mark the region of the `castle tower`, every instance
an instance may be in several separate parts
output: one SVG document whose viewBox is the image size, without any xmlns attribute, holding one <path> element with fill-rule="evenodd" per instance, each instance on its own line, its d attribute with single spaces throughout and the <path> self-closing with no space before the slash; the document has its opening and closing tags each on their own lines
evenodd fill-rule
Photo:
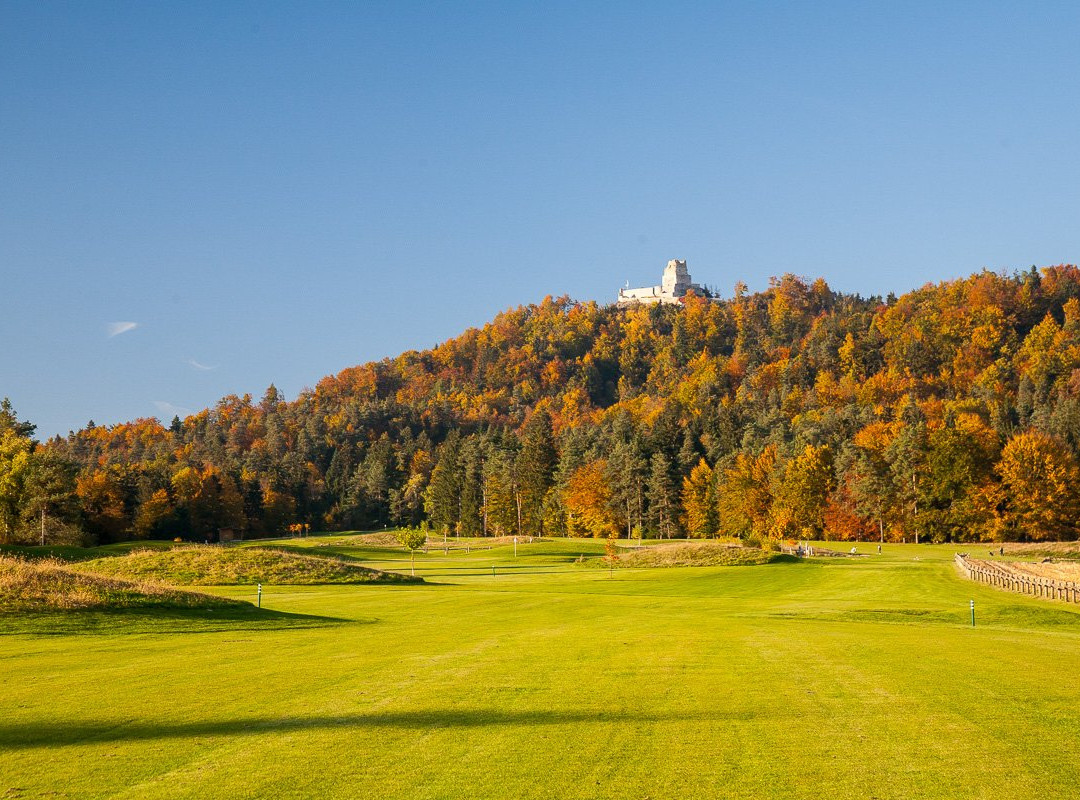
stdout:
<svg viewBox="0 0 1080 800">
<path fill-rule="evenodd" d="M 692 285 L 685 260 L 677 260 L 673 259 L 668 262 L 663 273 L 662 282 L 662 294 L 671 297 L 680 297 L 685 295 Z"/>
</svg>

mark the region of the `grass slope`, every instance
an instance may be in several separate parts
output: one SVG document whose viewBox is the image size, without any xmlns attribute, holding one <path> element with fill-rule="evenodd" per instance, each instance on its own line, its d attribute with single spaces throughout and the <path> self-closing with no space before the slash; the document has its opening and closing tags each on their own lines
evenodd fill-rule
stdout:
<svg viewBox="0 0 1080 800">
<path fill-rule="evenodd" d="M 153 580 L 183 585 L 290 584 L 294 585 L 329 584 L 405 583 L 422 581 L 422 579 L 368 568 L 339 557 L 323 557 L 273 548 L 229 548 L 196 545 L 182 548 L 135 550 L 124 555 L 97 559 L 79 563 L 76 568 L 84 572 L 143 580 Z"/>
<path fill-rule="evenodd" d="M 999 591 L 960 578 L 948 547 L 886 545 L 882 555 L 747 567 L 691 567 L 606 571 L 576 569 L 571 561 L 603 553 L 603 543 L 566 541 L 473 551 L 417 555 L 427 585 L 275 587 L 264 593 L 263 605 L 287 614 L 334 616 L 337 625 L 200 632 L 0 637 L 0 796 L 154 798 L 652 798 L 996 798 L 1076 797 L 1080 778 L 1080 643 L 1080 609 Z M 323 547 L 388 569 L 408 563 L 408 555 L 345 543 Z M 251 596 L 249 586 L 215 589 L 225 597 Z M 969 627 L 969 600 L 975 599 L 979 627 Z"/>
<path fill-rule="evenodd" d="M 794 560 L 793 557 L 737 545 L 712 542 L 686 542 L 638 549 L 620 553 L 616 566 L 633 568 L 695 566 L 745 566 L 767 564 L 775 561 Z"/>
<path fill-rule="evenodd" d="M 241 602 L 216 596 L 180 590 L 145 581 L 136 582 L 76 572 L 66 563 L 53 558 L 32 561 L 0 555 L 0 612 L 5 614 L 62 611 L 109 610 L 143 608 L 169 608 L 176 609 L 237 607 Z"/>
</svg>

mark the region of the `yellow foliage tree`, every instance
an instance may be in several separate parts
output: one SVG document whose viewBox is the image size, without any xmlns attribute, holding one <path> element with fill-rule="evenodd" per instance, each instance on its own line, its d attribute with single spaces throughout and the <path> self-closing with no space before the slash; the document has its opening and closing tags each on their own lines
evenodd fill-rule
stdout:
<svg viewBox="0 0 1080 800">
<path fill-rule="evenodd" d="M 79 499 L 88 527 L 93 534 L 107 541 L 119 540 L 131 522 L 125 508 L 123 488 L 120 484 L 117 476 L 112 470 L 96 470 L 78 477 L 76 483 L 76 494 Z"/>
<path fill-rule="evenodd" d="M 682 503 L 685 512 L 682 521 L 689 536 L 693 538 L 707 538 L 716 535 L 718 521 L 715 491 L 714 472 L 702 458 L 688 476 L 683 479 L 682 494 Z"/>
<path fill-rule="evenodd" d="M 771 515 L 773 503 L 774 481 L 773 473 L 778 459 L 775 445 L 769 445 L 756 457 L 746 453 L 738 454 L 732 466 L 726 470 L 718 489 L 718 507 L 721 530 L 742 537 L 752 535 L 763 539 L 774 534 L 774 527 Z"/>
<path fill-rule="evenodd" d="M 817 539 L 824 533 L 825 515 L 830 493 L 834 484 L 832 468 L 832 458 L 828 446 L 807 445 L 802 452 L 788 463 L 775 505 L 780 507 L 773 512 L 777 522 L 776 536 L 787 533 L 798 538 Z"/>
<path fill-rule="evenodd" d="M 1012 438 L 1004 449 L 996 470 L 1001 478 L 1003 528 L 1007 536 L 1021 540 L 1047 541 L 1077 538 L 1077 527 L 1080 520 L 1080 470 L 1075 459 L 1061 442 L 1041 432 L 1028 431 Z"/>
</svg>

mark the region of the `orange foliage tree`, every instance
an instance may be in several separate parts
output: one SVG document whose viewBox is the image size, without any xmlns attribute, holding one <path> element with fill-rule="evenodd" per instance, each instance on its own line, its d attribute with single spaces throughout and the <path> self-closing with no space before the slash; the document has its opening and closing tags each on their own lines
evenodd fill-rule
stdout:
<svg viewBox="0 0 1080 800">
<path fill-rule="evenodd" d="M 617 535 L 617 526 L 610 507 L 611 494 L 607 479 L 607 462 L 603 459 L 595 459 L 580 467 L 571 474 L 564 493 L 564 501 L 567 511 L 567 524 L 571 534 L 601 538 L 612 534 Z"/>
</svg>

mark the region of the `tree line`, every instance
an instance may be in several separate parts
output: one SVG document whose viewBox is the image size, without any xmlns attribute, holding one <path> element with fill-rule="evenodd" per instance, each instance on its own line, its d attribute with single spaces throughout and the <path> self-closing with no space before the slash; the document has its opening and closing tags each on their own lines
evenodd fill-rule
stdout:
<svg viewBox="0 0 1080 800">
<path fill-rule="evenodd" d="M 1080 532 L 1080 269 L 1065 265 L 1005 274 L 986 272 L 885 298 L 836 293 L 826 283 L 785 275 L 757 294 L 738 283 L 731 299 L 688 298 L 679 306 L 618 308 L 557 298 L 512 310 L 437 347 L 347 369 L 287 402 L 272 385 L 260 400 L 229 395 L 212 408 L 165 425 L 154 419 L 85 428 L 41 443 L 6 401 L 0 411 L 0 540 L 113 541 L 136 537 L 215 540 L 223 529 L 247 536 L 276 535 L 299 523 L 336 531 L 420 524 L 463 535 L 559 535 L 668 537 L 815 538 L 949 541 L 1074 539 Z"/>
</svg>

